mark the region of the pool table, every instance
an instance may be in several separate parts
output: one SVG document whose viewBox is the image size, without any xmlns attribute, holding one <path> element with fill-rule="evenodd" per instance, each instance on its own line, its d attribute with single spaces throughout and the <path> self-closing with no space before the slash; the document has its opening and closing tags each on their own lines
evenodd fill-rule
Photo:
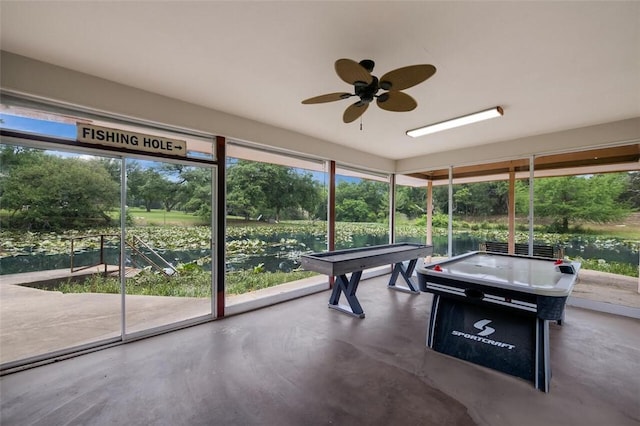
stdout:
<svg viewBox="0 0 640 426">
<path fill-rule="evenodd" d="M 431 245 L 407 243 L 390 244 L 306 254 L 301 256 L 301 265 L 303 269 L 317 272 L 336 277 L 329 303 L 329 307 L 359 318 L 364 318 L 365 314 L 356 296 L 356 292 L 364 269 L 387 265 L 394 265 L 387 288 L 416 294 L 421 293 L 411 280 L 418 258 L 431 255 L 433 250 Z M 396 280 L 401 275 L 407 285 L 397 285 Z M 340 304 L 339 299 L 343 293 L 349 305 Z M 346 277 L 348 273 L 352 273 L 350 277 Z M 408 261 L 406 267 L 404 261 Z"/>
<path fill-rule="evenodd" d="M 531 381 L 537 389 L 548 393 L 551 374 L 549 355 L 549 321 L 556 321 L 561 325 L 566 301 L 576 282 L 581 263 L 535 257 L 482 252 L 471 252 L 462 255 L 418 267 L 416 271 L 421 291 L 433 293 L 433 298 L 427 335 L 427 346 L 437 351 Z"/>
</svg>

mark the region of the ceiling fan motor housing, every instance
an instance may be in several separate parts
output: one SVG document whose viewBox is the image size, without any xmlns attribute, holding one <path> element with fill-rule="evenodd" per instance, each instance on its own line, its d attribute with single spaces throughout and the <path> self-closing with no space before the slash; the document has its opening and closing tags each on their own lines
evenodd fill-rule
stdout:
<svg viewBox="0 0 640 426">
<path fill-rule="evenodd" d="M 372 75 L 373 79 L 369 85 L 363 86 L 354 85 L 355 94 L 360 97 L 361 101 L 368 103 L 372 102 L 380 88 L 378 82 L 378 78 Z"/>
<path fill-rule="evenodd" d="M 358 63 L 370 73 L 373 71 L 375 64 L 376 63 L 372 60 L 366 59 L 361 61 Z"/>
</svg>

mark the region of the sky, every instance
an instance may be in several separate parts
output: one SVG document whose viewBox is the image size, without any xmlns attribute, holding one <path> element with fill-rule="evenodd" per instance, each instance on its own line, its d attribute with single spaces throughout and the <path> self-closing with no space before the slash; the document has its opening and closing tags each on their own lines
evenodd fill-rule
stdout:
<svg viewBox="0 0 640 426">
<path fill-rule="evenodd" d="M 51 136 L 74 139 L 76 138 L 76 125 L 42 120 L 5 114 L 0 114 L 0 120 L 2 120 L 0 127 Z"/>
</svg>

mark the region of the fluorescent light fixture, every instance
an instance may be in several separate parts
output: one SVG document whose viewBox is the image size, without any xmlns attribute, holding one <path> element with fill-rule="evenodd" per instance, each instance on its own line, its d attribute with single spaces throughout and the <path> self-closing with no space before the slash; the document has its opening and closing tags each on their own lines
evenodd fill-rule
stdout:
<svg viewBox="0 0 640 426">
<path fill-rule="evenodd" d="M 480 121 L 502 116 L 503 114 L 503 109 L 499 106 L 496 107 L 456 118 L 433 124 L 407 131 L 406 134 L 411 137 L 418 137 L 437 132 L 457 127 L 474 123 Z"/>
</svg>

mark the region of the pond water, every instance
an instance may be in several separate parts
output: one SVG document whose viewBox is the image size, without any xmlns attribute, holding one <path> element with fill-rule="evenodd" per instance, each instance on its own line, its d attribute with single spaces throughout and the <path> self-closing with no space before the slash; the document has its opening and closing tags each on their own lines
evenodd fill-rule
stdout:
<svg viewBox="0 0 640 426">
<path fill-rule="evenodd" d="M 228 271 L 250 269 L 261 265 L 267 271 L 290 271 L 299 267 L 299 256 L 304 253 L 324 251 L 326 244 L 324 239 L 305 234 L 274 234 L 264 241 L 268 242 L 255 255 L 244 252 L 228 253 L 227 260 Z M 576 239 L 565 243 L 565 255 L 572 257 L 579 256 L 586 259 L 602 259 L 608 262 L 615 262 L 638 265 L 638 251 L 624 245 L 607 242 L 590 243 Z M 45 270 L 70 268 L 70 258 L 68 254 L 52 255 L 35 254 L 0 258 L 0 275 Z M 161 251 L 162 257 L 174 265 L 191 262 L 208 255 L 208 251 L 196 250 L 187 251 Z M 354 235 L 350 241 L 337 245 L 337 249 L 387 244 L 388 236 Z M 477 250 L 482 240 L 468 234 L 456 235 L 452 254 L 456 255 Z M 99 260 L 99 251 L 89 251 L 73 255 L 75 267 L 97 264 Z M 434 255 L 447 255 L 447 236 L 433 237 Z M 118 264 L 118 247 L 105 248 L 105 260 L 110 264 Z M 403 238 L 401 242 L 423 243 L 419 238 Z M 132 259 L 127 258 L 127 264 L 132 265 Z M 204 269 L 211 269 L 209 263 Z"/>
</svg>

